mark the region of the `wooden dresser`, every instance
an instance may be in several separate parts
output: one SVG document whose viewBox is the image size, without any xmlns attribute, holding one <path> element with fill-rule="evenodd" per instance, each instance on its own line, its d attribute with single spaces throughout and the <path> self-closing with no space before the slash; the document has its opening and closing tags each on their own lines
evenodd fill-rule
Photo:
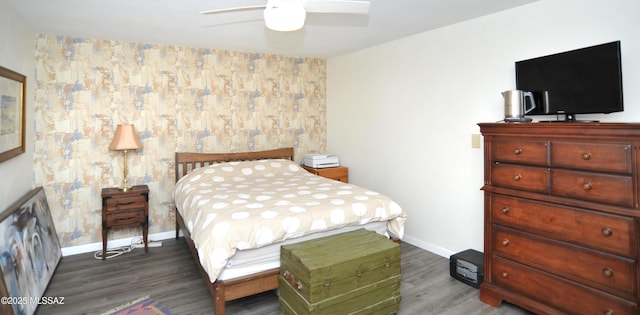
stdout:
<svg viewBox="0 0 640 315">
<path fill-rule="evenodd" d="M 639 307 L 640 296 L 639 255 L 640 124 L 610 123 L 480 123 L 480 130 L 484 137 L 485 251 L 485 277 L 480 289 L 480 300 L 495 307 L 506 301 L 540 314 L 604 314 L 609 315 L 640 314 Z"/>
</svg>

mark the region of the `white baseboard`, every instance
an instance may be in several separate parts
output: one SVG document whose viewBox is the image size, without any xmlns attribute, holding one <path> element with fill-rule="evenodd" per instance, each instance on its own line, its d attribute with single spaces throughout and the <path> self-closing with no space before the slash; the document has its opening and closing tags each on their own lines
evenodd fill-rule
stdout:
<svg viewBox="0 0 640 315">
<path fill-rule="evenodd" d="M 67 247 L 61 249 L 63 256 L 67 256 L 91 252 L 98 251 L 102 251 L 102 242 L 95 243 L 75 246 Z M 132 237 L 123 239 L 111 240 L 108 241 L 108 249 L 119 247 L 132 245 L 132 241 L 135 239 L 141 238 L 141 236 Z M 167 231 L 148 235 L 148 241 L 159 241 L 167 239 L 175 238 L 175 231 Z M 179 236 L 183 236 L 182 232 L 181 230 Z"/>
<path fill-rule="evenodd" d="M 409 235 L 404 235 L 402 242 L 403 241 L 443 257 L 449 259 L 451 255 L 455 254 L 455 252 L 422 241 Z M 74 246 L 62 248 L 62 255 L 67 256 L 97 251 L 102 250 L 102 242 L 96 242 L 96 243 Z M 148 235 L 148 241 L 159 241 L 167 239 L 175 238 L 175 231 L 169 231 L 158 233 Z M 108 245 L 108 249 L 113 248 L 131 245 L 134 238 L 139 238 L 140 236 L 126 238 L 125 239 L 109 240 Z M 179 236 L 183 236 L 182 230 L 180 232 Z"/>
<path fill-rule="evenodd" d="M 415 246 L 443 257 L 449 259 L 451 255 L 456 253 L 447 249 L 422 241 L 418 239 L 405 234 L 402 240 L 403 241 Z"/>
</svg>

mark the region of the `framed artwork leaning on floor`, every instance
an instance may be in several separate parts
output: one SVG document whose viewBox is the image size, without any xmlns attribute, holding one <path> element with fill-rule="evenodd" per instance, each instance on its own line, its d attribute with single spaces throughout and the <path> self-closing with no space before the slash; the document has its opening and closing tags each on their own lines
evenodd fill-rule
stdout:
<svg viewBox="0 0 640 315">
<path fill-rule="evenodd" d="M 0 296 L 3 300 L 0 304 L 0 314 L 29 315 L 34 313 L 62 256 L 60 246 L 43 187 L 37 187 L 0 214 L 0 267 L 2 274 L 0 281 Z"/>
</svg>

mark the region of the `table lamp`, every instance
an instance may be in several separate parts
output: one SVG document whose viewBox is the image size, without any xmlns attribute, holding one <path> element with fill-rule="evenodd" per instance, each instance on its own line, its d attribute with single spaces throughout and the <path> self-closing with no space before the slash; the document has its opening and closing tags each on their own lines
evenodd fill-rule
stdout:
<svg viewBox="0 0 640 315">
<path fill-rule="evenodd" d="M 130 150 L 138 150 L 142 147 L 137 134 L 133 125 L 131 124 L 119 124 L 116 129 L 116 132 L 112 142 L 109 147 L 110 150 L 122 151 L 124 159 L 123 170 L 123 176 L 122 181 L 120 187 L 124 192 L 128 191 L 131 187 L 128 183 L 128 179 L 127 175 L 128 171 L 127 166 L 127 152 Z"/>
</svg>

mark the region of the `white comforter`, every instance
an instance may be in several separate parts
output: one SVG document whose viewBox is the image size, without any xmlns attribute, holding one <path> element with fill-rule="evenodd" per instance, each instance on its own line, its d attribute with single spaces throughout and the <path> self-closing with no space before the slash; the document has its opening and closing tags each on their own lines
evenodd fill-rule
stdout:
<svg viewBox="0 0 640 315">
<path fill-rule="evenodd" d="M 236 250 L 256 248 L 284 240 L 317 232 L 376 221 L 387 221 L 388 232 L 394 237 L 402 238 L 406 216 L 400 206 L 388 197 L 360 187 L 312 175 L 290 160 L 260 160 L 252 161 L 220 163 L 194 170 L 179 180 L 174 191 L 175 204 L 185 223 L 197 248 L 201 263 L 213 283 Z"/>
</svg>

